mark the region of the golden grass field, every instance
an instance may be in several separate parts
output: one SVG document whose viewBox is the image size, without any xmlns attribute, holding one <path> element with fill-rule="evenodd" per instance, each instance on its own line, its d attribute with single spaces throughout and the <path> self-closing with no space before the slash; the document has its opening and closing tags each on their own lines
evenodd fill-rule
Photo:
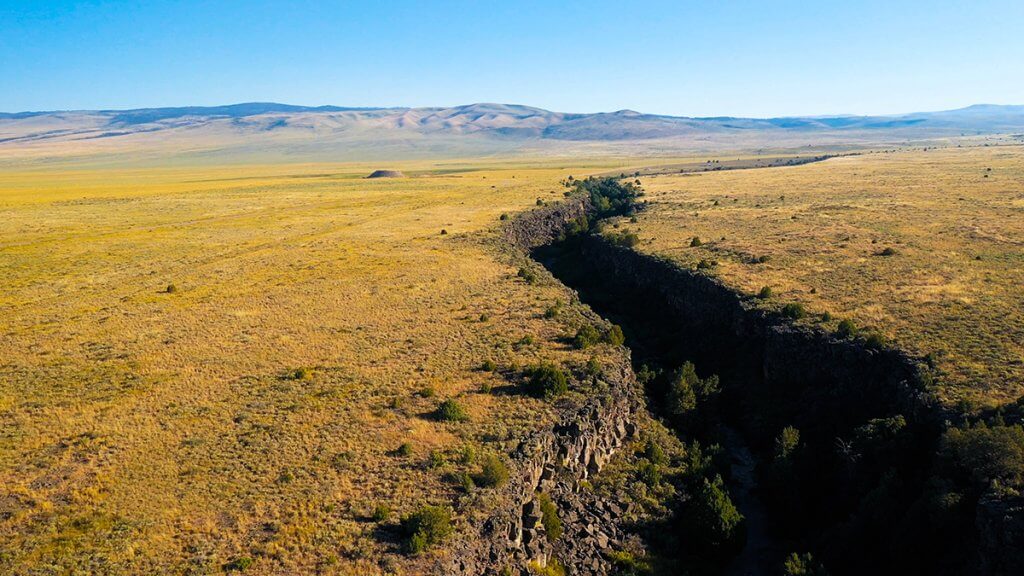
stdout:
<svg viewBox="0 0 1024 576">
<path fill-rule="evenodd" d="M 755 295 L 766 285 L 774 292 L 764 305 L 779 307 L 788 302 L 801 302 L 810 315 L 806 321 L 834 329 L 840 319 L 851 318 L 859 328 L 875 332 L 920 356 L 930 355 L 940 375 L 939 395 L 946 401 L 993 405 L 1024 395 L 1024 146 L 979 147 L 867 153 L 794 167 L 641 177 L 651 206 L 639 214 L 637 223 L 620 220 L 618 229 L 638 232 L 642 251 L 668 256 L 691 267 L 703 260 L 718 262 L 709 272 L 746 293 Z M 825 312 L 834 318 L 827 323 L 819 319 Z M 691 247 L 693 237 L 701 238 L 701 246 Z M 887 247 L 896 253 L 881 256 Z M 767 255 L 766 263 L 753 261 Z"/>
<path fill-rule="evenodd" d="M 392 508 L 390 523 L 424 503 L 452 503 L 462 491 L 443 476 L 475 466 L 458 462 L 458 453 L 468 445 L 478 454 L 506 452 L 553 413 L 549 403 L 512 394 L 482 393 L 481 388 L 508 384 L 503 376 L 477 369 L 488 358 L 504 369 L 549 360 L 584 363 L 594 351 L 576 352 L 560 341 L 581 319 L 566 289 L 549 280 L 531 286 L 516 276 L 518 266 L 496 241 L 500 214 L 525 210 L 539 198 L 560 200 L 565 168 L 478 164 L 400 165 L 409 178 L 366 180 L 361 177 L 380 166 L 282 165 L 193 168 L 4 170 L 0 175 L 0 314 L 0 572 L 20 574 L 220 573 L 232 560 L 253 559 L 250 574 L 416 572 L 416 560 L 403 556 L 367 517 L 377 503 Z M 429 414 L 446 398 L 457 398 L 473 416 L 468 423 L 436 423 Z M 557 300 L 566 303 L 561 317 L 545 320 L 543 311 Z M 433 470 L 426 465 L 433 450 L 449 462 Z M 394 453 L 406 441 L 414 451 L 405 458 Z M 298 367 L 312 370 L 309 378 L 289 377 Z M 468 498 L 483 499 L 474 509 L 487 508 L 486 490 Z"/>
</svg>

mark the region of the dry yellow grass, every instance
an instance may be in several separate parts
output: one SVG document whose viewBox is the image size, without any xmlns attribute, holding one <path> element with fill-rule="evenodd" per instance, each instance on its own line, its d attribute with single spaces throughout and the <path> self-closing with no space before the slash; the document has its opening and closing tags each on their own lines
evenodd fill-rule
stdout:
<svg viewBox="0 0 1024 576">
<path fill-rule="evenodd" d="M 502 376 L 476 370 L 485 358 L 503 367 L 553 360 L 587 359 L 558 342 L 572 319 L 543 319 L 544 308 L 569 294 L 557 283 L 526 284 L 491 238 L 502 213 L 523 210 L 538 198 L 559 199 L 566 169 L 423 164 L 399 165 L 410 179 L 363 180 L 375 166 L 294 165 L 120 170 L 49 168 L 0 171 L 0 426 L 0 565 L 3 573 L 217 573 L 233 558 L 256 558 L 247 573 L 374 573 L 412 568 L 364 517 L 376 503 L 387 503 L 396 517 L 426 502 L 452 502 L 460 491 L 442 475 L 469 467 L 454 463 L 454 453 L 468 444 L 480 452 L 507 450 L 523 430 L 536 427 L 552 412 L 548 403 L 519 396 L 478 393 L 484 384 L 503 385 Z M 467 424 L 445 424 L 426 417 L 442 399 L 458 397 L 473 417 Z M 452 462 L 439 470 L 425 466 L 430 450 L 444 451 Z M 392 454 L 405 441 L 414 447 L 409 458 Z M 312 369 L 309 379 L 288 378 L 300 366 Z M 435 398 L 416 395 L 425 387 L 436 390 Z M 536 342 L 515 345 L 526 335 Z"/>
<path fill-rule="evenodd" d="M 768 285 L 775 294 L 765 305 L 801 302 L 811 314 L 830 313 L 835 319 L 825 325 L 834 329 L 839 318 L 851 318 L 859 327 L 876 331 L 917 354 L 931 355 L 942 376 L 941 396 L 946 400 L 994 404 L 1014 399 L 1024 393 L 1024 148 L 1017 145 L 866 154 L 795 167 L 642 178 L 652 206 L 638 216 L 638 223 L 621 222 L 619 228 L 637 231 L 642 241 L 640 250 L 668 256 L 692 267 L 702 259 L 719 262 L 711 273 L 751 295 Z M 704 244 L 691 248 L 692 237 L 699 237 Z M 880 255 L 887 247 L 896 251 L 892 256 Z M 768 256 L 768 262 L 754 263 L 753 259 Z"/>
</svg>

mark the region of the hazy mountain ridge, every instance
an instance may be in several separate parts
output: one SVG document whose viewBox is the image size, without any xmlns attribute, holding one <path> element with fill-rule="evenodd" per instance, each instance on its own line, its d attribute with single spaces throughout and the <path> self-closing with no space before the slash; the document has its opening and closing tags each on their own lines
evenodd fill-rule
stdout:
<svg viewBox="0 0 1024 576">
<path fill-rule="evenodd" d="M 1024 106 L 977 105 L 957 110 L 884 116 L 845 115 L 767 118 L 717 117 L 679 117 L 624 110 L 600 113 L 562 113 L 522 105 L 482 103 L 451 107 L 396 108 L 316 107 L 254 102 L 222 106 L 155 108 L 116 110 L 0 113 L 0 156 L 53 155 L 164 150 L 250 155 L 266 153 L 281 156 L 357 156 L 489 154 L 527 149 L 557 151 L 562 147 L 592 145 L 685 148 L 784 145 L 801 146 L 810 143 L 877 142 L 1024 131 Z"/>
</svg>

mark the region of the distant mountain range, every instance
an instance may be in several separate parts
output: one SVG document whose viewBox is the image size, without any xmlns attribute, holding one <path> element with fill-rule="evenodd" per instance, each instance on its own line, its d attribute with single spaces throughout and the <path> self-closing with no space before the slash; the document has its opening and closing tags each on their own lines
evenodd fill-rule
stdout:
<svg viewBox="0 0 1024 576">
<path fill-rule="evenodd" d="M 246 103 L 223 106 L 113 110 L 0 113 L 0 159 L 6 154 L 84 154 L 117 151 L 174 150 L 181 153 L 305 155 L 335 158 L 368 156 L 451 155 L 524 150 L 555 151 L 559 142 L 571 145 L 607 144 L 616 149 L 632 146 L 681 149 L 778 145 L 792 146 L 813 143 L 848 144 L 1024 132 L 1024 106 L 978 105 L 956 110 L 883 116 L 816 116 L 757 119 L 729 117 L 696 118 L 646 114 L 629 110 L 587 114 L 554 112 L 529 106 L 485 103 L 445 108 L 357 108 L 330 106 L 309 107 L 272 103 Z"/>
</svg>

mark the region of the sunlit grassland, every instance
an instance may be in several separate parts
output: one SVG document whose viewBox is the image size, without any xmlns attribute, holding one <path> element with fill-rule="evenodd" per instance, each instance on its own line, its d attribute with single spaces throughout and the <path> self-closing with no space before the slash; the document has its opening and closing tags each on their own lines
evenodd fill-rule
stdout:
<svg viewBox="0 0 1024 576">
<path fill-rule="evenodd" d="M 231 559 L 254 558 L 248 573 L 373 573 L 410 563 L 367 516 L 376 504 L 387 504 L 396 518 L 425 503 L 451 503 L 462 493 L 444 474 L 474 469 L 456 456 L 467 445 L 479 454 L 506 452 L 553 413 L 551 404 L 514 394 L 482 393 L 509 385 L 506 375 L 478 370 L 485 359 L 507 372 L 543 360 L 583 364 L 592 354 L 570 350 L 563 340 L 581 319 L 566 290 L 553 282 L 525 283 L 495 237 L 500 215 L 561 198 L 566 167 L 455 163 L 398 165 L 410 178 L 364 180 L 374 166 L 280 165 L 197 168 L 8 170 L 0 173 L 0 506 L 0 567 L 18 573 L 218 573 Z M 441 399 L 458 398 L 472 416 L 468 423 L 438 423 L 430 415 Z M 542 312 L 558 300 L 567 305 L 559 319 L 545 319 Z M 433 449 L 449 462 L 437 470 L 425 465 Z M 407 441 L 413 455 L 401 457 L 394 450 Z M 296 368 L 309 368 L 309 378 L 290 377 Z"/>
<path fill-rule="evenodd" d="M 1024 147 L 1002 146 L 867 154 L 794 167 L 642 178 L 651 207 L 639 215 L 637 223 L 619 222 L 620 229 L 637 231 L 643 251 L 669 256 L 689 266 L 716 263 L 705 271 L 752 295 L 766 286 L 773 292 L 763 305 L 777 308 L 788 302 L 801 302 L 810 314 L 806 322 L 834 329 L 840 319 L 849 318 L 866 333 L 877 333 L 934 363 L 940 375 L 940 395 L 949 402 L 964 400 L 989 405 L 1018 398 L 1024 391 Z M 818 316 L 826 312 L 833 318 L 824 322 Z M 701 238 L 700 246 L 692 246 L 694 237 Z"/>
</svg>

